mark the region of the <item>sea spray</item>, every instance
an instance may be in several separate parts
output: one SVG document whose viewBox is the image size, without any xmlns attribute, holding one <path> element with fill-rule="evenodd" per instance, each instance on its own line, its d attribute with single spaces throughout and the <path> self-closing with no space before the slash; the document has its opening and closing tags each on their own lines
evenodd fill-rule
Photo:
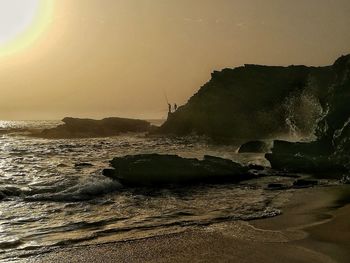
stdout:
<svg viewBox="0 0 350 263">
<path fill-rule="evenodd" d="M 289 129 L 289 135 L 291 141 L 301 141 L 299 140 L 310 141 L 314 139 L 316 135 L 316 131 L 319 122 L 325 114 L 325 112 L 319 100 L 312 92 L 308 90 L 304 90 L 300 93 L 295 93 L 286 98 L 286 100 L 283 105 L 285 107 L 286 115 L 286 124 Z"/>
</svg>

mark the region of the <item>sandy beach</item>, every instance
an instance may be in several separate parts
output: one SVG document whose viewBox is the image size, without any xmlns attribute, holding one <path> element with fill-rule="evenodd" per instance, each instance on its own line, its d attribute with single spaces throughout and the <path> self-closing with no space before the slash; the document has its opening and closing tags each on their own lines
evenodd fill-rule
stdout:
<svg viewBox="0 0 350 263">
<path fill-rule="evenodd" d="M 346 204 L 350 190 L 350 186 L 334 186 L 336 187 L 315 188 L 296 190 L 287 204 L 282 208 L 283 214 L 277 217 L 246 222 L 241 221 L 219 224 L 198 228 L 181 233 L 161 236 L 140 240 L 79 247 L 66 249 L 59 249 L 29 260 L 29 262 L 153 262 L 345 262 L 349 262 L 350 256 L 350 222 L 348 218 L 350 211 L 350 205 Z"/>
</svg>

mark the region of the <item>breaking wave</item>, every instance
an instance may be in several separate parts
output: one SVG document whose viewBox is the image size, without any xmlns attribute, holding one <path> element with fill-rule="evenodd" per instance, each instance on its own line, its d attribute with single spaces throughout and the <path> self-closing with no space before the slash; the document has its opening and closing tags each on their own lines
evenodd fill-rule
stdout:
<svg viewBox="0 0 350 263">
<path fill-rule="evenodd" d="M 316 131 L 318 124 L 323 118 L 327 113 L 327 110 L 323 108 L 317 96 L 312 93 L 312 84 L 310 88 L 304 89 L 301 93 L 297 92 L 289 96 L 286 100 L 283 105 L 285 109 L 286 113 L 286 119 L 285 121 L 288 128 L 289 126 L 289 135 L 291 140 L 296 141 L 302 141 L 300 140 L 309 141 L 315 139 Z"/>
<path fill-rule="evenodd" d="M 111 193 L 116 191 L 122 187 L 120 183 L 107 178 L 95 179 L 90 178 L 79 182 L 79 184 L 73 186 L 56 193 L 49 193 L 37 194 L 24 198 L 28 201 L 47 201 L 68 202 L 72 202 L 88 200 L 94 199 L 95 197 Z"/>
<path fill-rule="evenodd" d="M 88 200 L 94 199 L 95 197 L 111 193 L 116 191 L 122 187 L 120 183 L 116 181 L 106 178 L 99 176 L 102 178 L 88 178 L 84 180 L 80 180 L 76 185 L 67 187 L 63 185 L 59 185 L 46 188 L 20 188 L 12 186 L 0 186 L 0 200 L 6 200 L 6 198 L 17 197 L 22 198 L 27 201 L 45 201 L 68 202 L 72 202 Z"/>
</svg>

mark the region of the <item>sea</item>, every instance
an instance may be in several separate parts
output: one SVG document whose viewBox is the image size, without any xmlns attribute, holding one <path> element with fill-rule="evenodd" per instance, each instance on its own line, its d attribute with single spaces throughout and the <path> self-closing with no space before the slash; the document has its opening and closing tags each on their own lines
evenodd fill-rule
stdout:
<svg viewBox="0 0 350 263">
<path fill-rule="evenodd" d="M 193 137 L 150 137 L 145 134 L 126 134 L 114 137 L 86 139 L 63 139 L 55 140 L 35 138 L 28 136 L 28 130 L 44 129 L 60 125 L 61 121 L 0 121 L 0 262 L 16 262 L 57 248 L 133 240 L 185 231 L 192 228 L 237 220 L 249 220 L 275 216 L 281 213 L 280 207 L 290 196 L 289 191 L 268 190 L 266 186 L 270 183 L 290 183 L 293 179 L 285 177 L 266 177 L 237 184 L 157 187 L 139 188 L 128 188 L 102 175 L 102 170 L 109 167 L 109 161 L 115 157 L 127 155 L 146 153 L 175 154 L 185 157 L 193 157 L 201 159 L 205 154 L 226 158 L 245 164 L 254 164 L 269 165 L 262 154 L 237 154 L 238 144 L 220 145 L 210 143 L 205 138 Z"/>
</svg>

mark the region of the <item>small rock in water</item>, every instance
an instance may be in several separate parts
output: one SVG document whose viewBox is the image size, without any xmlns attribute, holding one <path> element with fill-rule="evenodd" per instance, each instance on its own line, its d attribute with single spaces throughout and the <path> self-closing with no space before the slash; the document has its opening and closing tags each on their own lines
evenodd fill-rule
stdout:
<svg viewBox="0 0 350 263">
<path fill-rule="evenodd" d="M 312 187 L 316 185 L 318 185 L 318 181 L 317 180 L 313 180 L 299 179 L 300 180 L 296 180 L 293 184 L 294 187 L 297 188 L 305 188 Z"/>
</svg>

